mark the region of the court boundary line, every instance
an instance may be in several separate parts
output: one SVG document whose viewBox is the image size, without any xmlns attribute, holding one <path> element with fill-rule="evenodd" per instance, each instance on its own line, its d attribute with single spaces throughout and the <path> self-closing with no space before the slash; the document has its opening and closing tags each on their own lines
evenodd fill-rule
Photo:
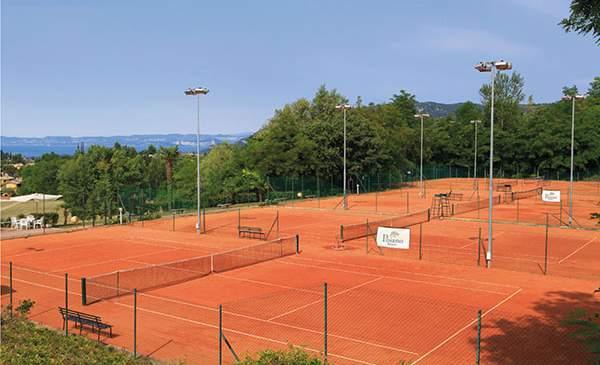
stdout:
<svg viewBox="0 0 600 365">
<path fill-rule="evenodd" d="M 328 300 L 335 297 L 370 284 L 383 279 L 383 277 L 376 277 L 375 279 L 369 280 L 360 284 L 354 286 L 341 291 L 327 297 Z M 306 304 L 296 308 L 287 312 L 282 313 L 267 320 L 272 321 L 296 312 L 316 304 L 323 302 L 323 298 Z"/>
<path fill-rule="evenodd" d="M 277 326 L 285 327 L 305 332 L 307 332 L 319 335 L 323 335 L 325 332 L 297 326 L 291 324 L 278 321 L 270 321 L 270 320 L 243 314 L 226 310 L 223 310 L 223 313 L 256 321 L 271 324 Z M 328 337 L 336 338 L 365 345 L 377 347 L 397 352 L 409 353 L 419 355 L 416 353 L 386 345 L 370 342 L 329 332 L 328 333 Z M 175 303 L 187 306 L 194 307 L 213 312 L 217 312 L 217 309 L 203 305 L 172 298 L 162 296 L 158 296 L 146 293 L 139 293 L 140 295 Z"/>
<path fill-rule="evenodd" d="M 153 253 L 146 253 L 148 254 L 129 256 L 124 258 L 120 258 L 103 261 L 75 266 L 69 267 L 62 269 L 50 271 L 51 273 L 64 272 L 68 271 L 82 268 L 96 265 L 100 265 L 120 261 L 129 261 L 127 260 L 155 254 L 161 254 L 178 250 L 178 248 L 171 248 Z"/>
<path fill-rule="evenodd" d="M 350 270 L 338 269 L 326 267 L 315 265 L 304 264 L 298 263 L 294 263 L 290 261 L 279 260 L 278 263 L 280 262 L 284 264 L 317 268 L 324 270 L 343 272 L 357 274 L 367 276 L 376 277 L 380 277 L 392 280 L 410 282 L 422 284 L 426 284 L 434 286 L 439 286 L 451 288 L 492 294 L 499 295 L 506 295 L 506 293 L 489 290 L 464 287 L 456 285 L 438 283 L 425 281 L 421 280 L 401 278 L 385 275 L 380 275 L 368 273 L 363 273 Z"/>
<path fill-rule="evenodd" d="M 448 342 L 465 330 L 473 325 L 479 320 L 476 318 L 460 329 L 448 337 L 436 346 L 426 353 L 421 356 L 410 364 L 416 364 L 429 355 L 446 344 Z M 494 310 L 502 305 L 509 300 L 522 291 L 521 287 L 514 292 L 486 311 L 480 316 L 483 318 Z"/>
<path fill-rule="evenodd" d="M 432 274 L 414 272 L 410 271 L 384 268 L 379 270 L 385 270 L 391 272 L 409 274 L 427 277 L 442 279 L 448 279 L 470 283 L 484 284 L 499 287 L 503 287 L 513 289 L 520 289 L 519 286 L 482 281 L 469 279 L 450 277 L 449 276 Z M 320 262 L 328 264 L 333 264 L 353 267 L 367 269 L 379 269 L 373 267 L 364 265 L 356 264 L 325 260 L 321 259 L 302 257 L 297 256 L 292 259 L 288 258 L 284 258 L 283 260 L 278 260 L 278 262 L 290 261 L 295 260 L 304 260 L 314 262 Z M 362 272 L 358 271 L 346 270 L 352 272 L 359 274 L 365 274 Z M 384 274 L 379 276 L 385 276 Z M 504 295 L 507 293 L 501 293 Z"/>
<path fill-rule="evenodd" d="M 156 315 L 191 323 L 209 328 L 218 329 L 218 326 L 203 322 L 179 316 L 172 315 L 165 313 L 137 306 L 137 309 L 143 311 Z M 244 315 L 231 312 L 227 312 L 232 315 L 245 317 L 249 319 L 270 323 L 276 326 L 282 326 L 316 334 L 322 334 L 324 333 L 305 328 L 288 325 L 284 323 L 264 320 L 259 318 Z M 253 334 L 229 328 L 223 327 L 223 330 L 238 334 L 243 336 L 276 343 L 283 345 L 289 345 L 291 343 L 279 340 Z M 328 336 L 335 337 L 353 342 L 389 349 L 397 352 L 412 353 L 408 351 L 351 338 L 328 333 Z M 14 280 L 34 286 L 42 287 L 54 291 L 64 292 L 64 290 L 54 287 L 25 280 L 12 278 Z M 329 352 L 328 355 L 358 363 L 368 365 L 377 365 L 377 364 Z M 307 350 L 321 354 L 323 352 L 320 350 L 298 345 L 291 344 L 294 347 Z M 134 308 L 131 305 L 114 301 L 110 303 L 128 308 Z M 81 297 L 80 293 L 74 292 L 69 290 L 68 294 Z M 190 303 L 181 302 L 187 305 Z M 3 274 L 2 278 L 7 278 Z M 214 308 L 210 310 L 216 311 Z M 158 297 L 162 299 L 166 298 Z M 170 299 L 176 302 L 176 300 Z"/>
<path fill-rule="evenodd" d="M 291 290 L 308 293 L 309 294 L 315 294 L 320 295 L 323 293 L 307 289 L 299 288 L 278 284 L 249 279 L 243 278 L 239 278 L 222 274 L 224 273 L 215 273 L 214 276 L 222 277 L 227 279 L 247 282 L 261 285 L 265 285 Z"/>
<path fill-rule="evenodd" d="M 560 264 L 566 260 L 571 257 L 591 243 L 595 241 L 600 236 L 596 236 L 572 252 L 571 253 L 560 260 L 559 259 L 558 264 Z"/>
</svg>

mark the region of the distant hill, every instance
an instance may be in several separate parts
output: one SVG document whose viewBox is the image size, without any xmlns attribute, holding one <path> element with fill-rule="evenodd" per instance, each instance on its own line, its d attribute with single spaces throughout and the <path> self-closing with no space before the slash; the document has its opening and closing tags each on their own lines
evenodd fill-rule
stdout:
<svg viewBox="0 0 600 365">
<path fill-rule="evenodd" d="M 194 152 L 196 149 L 196 134 L 154 134 L 149 135 L 110 136 L 86 137 L 53 136 L 40 138 L 18 137 L 12 137 L 0 136 L 1 149 L 6 152 L 20 153 L 27 157 L 36 157 L 46 153 L 52 152 L 63 155 L 69 155 L 74 153 L 79 145 L 83 144 L 85 149 L 92 145 L 112 146 L 117 142 L 123 145 L 134 147 L 138 150 L 146 149 L 149 145 L 169 147 L 178 145 L 181 152 Z M 237 134 L 226 134 L 200 135 L 200 147 L 202 151 L 206 151 L 212 146 L 225 142 L 232 143 L 242 142 L 252 134 L 244 132 Z"/>
<path fill-rule="evenodd" d="M 444 117 L 448 115 L 453 114 L 463 103 L 456 103 L 448 104 L 433 102 L 417 102 L 417 109 L 422 109 L 426 113 L 430 114 L 433 117 Z"/>
</svg>

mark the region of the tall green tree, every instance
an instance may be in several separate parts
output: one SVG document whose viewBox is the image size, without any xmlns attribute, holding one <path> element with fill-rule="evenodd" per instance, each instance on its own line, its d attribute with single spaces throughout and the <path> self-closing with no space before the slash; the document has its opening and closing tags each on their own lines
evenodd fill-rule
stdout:
<svg viewBox="0 0 600 365">
<path fill-rule="evenodd" d="M 600 2 L 596 0 L 572 0 L 570 7 L 570 16 L 561 20 L 560 24 L 566 32 L 576 32 L 585 35 L 591 33 L 592 37 L 595 39 L 596 43 L 600 45 Z"/>
<path fill-rule="evenodd" d="M 21 176 L 23 177 L 23 182 L 19 192 L 21 194 L 41 193 L 52 194 L 58 194 L 58 172 L 65 159 L 53 153 L 45 154 L 32 165 L 24 167 L 21 172 Z"/>
</svg>

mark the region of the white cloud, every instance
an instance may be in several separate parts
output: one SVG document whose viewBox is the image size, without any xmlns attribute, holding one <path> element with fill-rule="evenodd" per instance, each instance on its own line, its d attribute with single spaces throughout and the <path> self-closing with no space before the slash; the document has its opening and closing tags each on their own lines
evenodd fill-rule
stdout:
<svg viewBox="0 0 600 365">
<path fill-rule="evenodd" d="M 496 34 L 491 33 L 485 30 L 442 27 L 432 27 L 424 30 L 421 34 L 421 43 L 428 48 L 438 51 L 467 53 L 476 53 L 482 56 L 498 57 L 498 55 L 505 56 L 529 56 L 538 52 L 535 47 L 511 40 Z"/>
</svg>

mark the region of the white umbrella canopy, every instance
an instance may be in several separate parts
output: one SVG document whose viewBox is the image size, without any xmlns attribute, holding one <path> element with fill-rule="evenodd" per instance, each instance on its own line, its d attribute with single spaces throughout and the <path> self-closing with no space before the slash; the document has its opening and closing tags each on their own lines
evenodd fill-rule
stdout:
<svg viewBox="0 0 600 365">
<path fill-rule="evenodd" d="M 53 201 L 57 200 L 62 199 L 62 195 L 53 195 L 37 193 L 32 194 L 13 197 L 9 200 L 12 201 L 18 202 L 39 201 L 43 201 L 41 200 L 49 201 Z"/>
</svg>

